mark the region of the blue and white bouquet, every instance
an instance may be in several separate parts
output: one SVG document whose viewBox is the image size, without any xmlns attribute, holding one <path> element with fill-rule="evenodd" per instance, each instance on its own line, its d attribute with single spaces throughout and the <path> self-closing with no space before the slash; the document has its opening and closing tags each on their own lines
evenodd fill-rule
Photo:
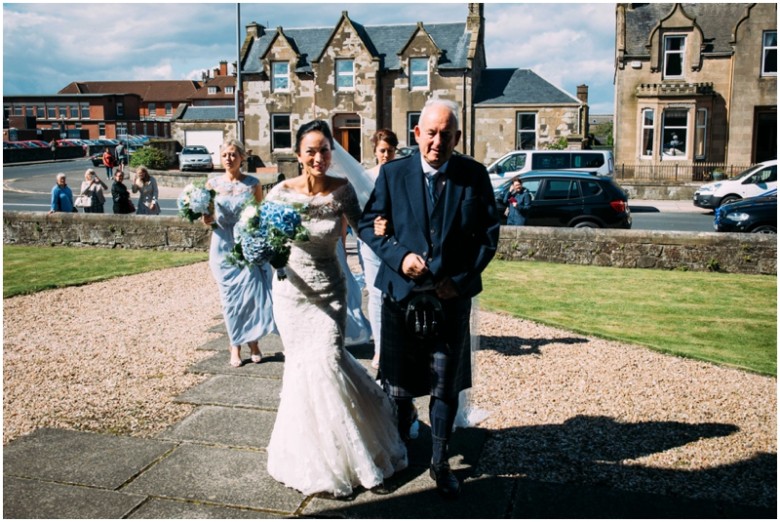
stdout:
<svg viewBox="0 0 780 522">
<path fill-rule="evenodd" d="M 209 215 L 213 215 L 214 211 L 214 199 L 217 193 L 212 189 L 205 188 L 206 181 L 196 181 L 185 186 L 177 200 L 177 204 L 179 215 L 189 220 L 191 223 L 200 218 L 205 214 Z M 216 224 L 212 223 L 212 228 L 216 228 Z"/>
<path fill-rule="evenodd" d="M 278 280 L 286 279 L 285 267 L 289 259 L 292 241 L 307 241 L 309 237 L 307 229 L 302 225 L 302 214 L 306 214 L 307 209 L 305 205 L 287 205 L 269 201 L 259 203 L 249 203 L 242 211 L 238 221 L 234 227 L 234 246 L 227 258 L 230 263 L 239 266 L 246 266 L 250 264 L 261 265 L 269 262 L 276 270 Z"/>
</svg>

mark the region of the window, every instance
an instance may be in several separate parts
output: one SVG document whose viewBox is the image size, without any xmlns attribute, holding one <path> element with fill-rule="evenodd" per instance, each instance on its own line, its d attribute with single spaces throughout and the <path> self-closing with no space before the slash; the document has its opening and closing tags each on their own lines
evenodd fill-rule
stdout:
<svg viewBox="0 0 780 522">
<path fill-rule="evenodd" d="M 777 76 L 777 36 L 776 31 L 765 31 L 763 37 L 762 76 Z"/>
<path fill-rule="evenodd" d="M 273 62 L 272 65 L 272 80 L 271 78 L 272 91 L 289 91 L 289 62 Z"/>
<path fill-rule="evenodd" d="M 685 36 L 666 36 L 664 39 L 664 78 L 682 78 L 684 69 L 684 62 L 685 40 Z"/>
<path fill-rule="evenodd" d="M 209 86 L 207 90 L 208 94 L 211 95 L 217 94 L 217 87 L 215 86 Z"/>
<path fill-rule="evenodd" d="M 563 200 L 573 198 L 581 197 L 578 184 L 576 182 L 569 180 L 563 180 L 549 179 L 544 185 L 542 191 L 538 196 L 540 200 Z"/>
<path fill-rule="evenodd" d="M 271 119 L 272 125 L 272 150 L 281 149 L 288 149 L 292 148 L 292 138 L 290 118 L 290 114 L 273 114 Z"/>
<path fill-rule="evenodd" d="M 84 119 L 90 119 L 90 107 L 89 103 L 82 103 L 81 106 L 81 118 Z"/>
<path fill-rule="evenodd" d="M 45 107 L 42 105 L 38 105 L 36 108 L 36 114 L 37 118 L 41 119 L 45 118 Z"/>
<path fill-rule="evenodd" d="M 531 150 L 536 148 L 536 113 L 517 113 L 517 149 L 524 150 Z"/>
<path fill-rule="evenodd" d="M 67 105 L 60 105 L 59 108 L 59 117 L 60 119 L 64 118 L 68 118 L 67 113 L 68 108 Z"/>
<path fill-rule="evenodd" d="M 654 109 L 646 109 L 642 111 L 642 138 L 640 156 L 652 157 L 654 153 Z"/>
<path fill-rule="evenodd" d="M 225 89 L 225 94 L 234 94 L 235 90 L 234 91 L 234 86 L 226 86 Z"/>
<path fill-rule="evenodd" d="M 350 59 L 351 60 L 336 60 L 336 90 L 353 90 L 355 85 L 354 70 L 354 61 Z"/>
<path fill-rule="evenodd" d="M 13 112 L 14 116 L 22 116 L 23 114 L 23 107 L 20 105 L 16 104 L 13 108 Z"/>
<path fill-rule="evenodd" d="M 695 159 L 704 159 L 706 155 L 706 139 L 707 117 L 707 109 L 698 109 L 696 113 L 696 123 L 694 139 L 694 151 Z"/>
<path fill-rule="evenodd" d="M 106 128 L 105 123 L 101 122 L 100 124 L 99 122 L 99 135 L 100 137 L 104 137 Z"/>
<path fill-rule="evenodd" d="M 419 89 L 428 88 L 429 84 L 428 65 L 428 58 L 410 58 L 410 89 Z"/>
<path fill-rule="evenodd" d="M 410 112 L 407 116 L 407 146 L 410 146 L 416 144 L 416 141 L 414 133 L 414 129 L 417 125 L 419 121 L 420 112 Z"/>
<path fill-rule="evenodd" d="M 527 153 L 519 153 L 517 154 L 513 154 L 505 159 L 501 162 L 496 165 L 497 173 L 514 172 L 522 170 L 525 166 Z"/>
<path fill-rule="evenodd" d="M 117 116 L 124 116 L 124 107 L 123 102 L 117 102 L 116 108 L 116 112 Z"/>
<path fill-rule="evenodd" d="M 173 108 L 172 103 L 166 103 L 165 106 L 165 114 L 167 115 L 171 115 L 173 111 Z"/>
<path fill-rule="evenodd" d="M 55 119 L 56 117 L 56 106 L 52 105 L 47 105 L 47 118 L 50 119 Z"/>
<path fill-rule="evenodd" d="M 571 153 L 544 152 L 546 153 L 535 153 L 532 158 L 532 169 L 539 169 L 550 170 L 561 169 L 568 169 L 572 167 L 571 162 Z"/>
<path fill-rule="evenodd" d="M 663 112 L 663 120 L 662 138 L 663 142 L 663 153 L 664 159 L 674 158 L 677 159 L 685 159 L 687 155 L 687 117 L 688 111 L 684 109 L 670 109 Z"/>
<path fill-rule="evenodd" d="M 603 153 L 592 153 L 584 152 L 582 153 L 571 153 L 571 168 L 594 168 L 596 169 L 604 165 L 605 162 Z"/>
<path fill-rule="evenodd" d="M 156 103 L 149 103 L 148 106 L 148 114 L 151 118 L 152 117 L 156 116 Z"/>
<path fill-rule="evenodd" d="M 34 113 L 35 107 L 30 105 L 26 105 L 28 106 L 25 106 L 25 116 L 30 117 L 34 116 Z"/>
<path fill-rule="evenodd" d="M 69 105 L 70 116 L 68 116 L 72 119 L 78 119 L 79 117 L 79 105 L 76 103 L 74 103 Z"/>
</svg>

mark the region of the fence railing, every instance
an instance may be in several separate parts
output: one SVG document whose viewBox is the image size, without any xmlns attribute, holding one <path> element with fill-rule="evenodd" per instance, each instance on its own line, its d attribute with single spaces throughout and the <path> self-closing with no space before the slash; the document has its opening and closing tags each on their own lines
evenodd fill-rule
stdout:
<svg viewBox="0 0 780 522">
<path fill-rule="evenodd" d="M 730 165 L 723 163 L 697 163 L 675 162 L 663 162 L 651 164 L 622 164 L 616 165 L 615 178 L 622 180 L 654 181 L 677 182 L 698 182 L 732 178 L 752 165 Z"/>
</svg>

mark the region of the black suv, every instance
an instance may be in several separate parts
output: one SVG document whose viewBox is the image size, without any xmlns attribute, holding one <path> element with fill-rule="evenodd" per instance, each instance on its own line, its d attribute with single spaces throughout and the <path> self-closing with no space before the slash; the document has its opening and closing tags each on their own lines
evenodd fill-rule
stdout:
<svg viewBox="0 0 780 522">
<path fill-rule="evenodd" d="M 581 172 L 544 170 L 546 171 L 531 171 L 520 176 L 523 185 L 532 195 L 531 207 L 526 216 L 526 226 L 545 226 L 587 228 L 631 228 L 632 220 L 626 193 L 610 178 Z M 503 200 L 511 184 L 510 179 L 495 191 L 497 203 L 502 213 L 505 208 Z"/>
</svg>

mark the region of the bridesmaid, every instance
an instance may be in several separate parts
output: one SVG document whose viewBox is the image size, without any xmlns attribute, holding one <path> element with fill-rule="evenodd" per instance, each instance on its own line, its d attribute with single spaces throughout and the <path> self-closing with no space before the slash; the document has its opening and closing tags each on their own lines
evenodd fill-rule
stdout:
<svg viewBox="0 0 780 522">
<path fill-rule="evenodd" d="M 241 166 L 246 156 L 243 144 L 236 140 L 230 140 L 221 147 L 221 161 L 226 171 L 224 175 L 209 180 L 205 186 L 216 191 L 214 215 L 204 215 L 203 222 L 208 225 L 216 223 L 217 227 L 212 234 L 209 256 L 209 266 L 218 285 L 226 325 L 230 342 L 230 366 L 239 367 L 243 364 L 240 354 L 241 344 L 247 344 L 250 349 L 250 359 L 254 364 L 262 361 L 262 355 L 257 342 L 264 335 L 277 332 L 273 317 L 270 291 L 273 271 L 268 264 L 261 267 L 254 265 L 240 268 L 227 263 L 226 256 L 234 247 L 233 230 L 246 201 L 253 199 L 259 203 L 262 199 L 262 187 L 257 178 L 241 173 Z"/>
</svg>

